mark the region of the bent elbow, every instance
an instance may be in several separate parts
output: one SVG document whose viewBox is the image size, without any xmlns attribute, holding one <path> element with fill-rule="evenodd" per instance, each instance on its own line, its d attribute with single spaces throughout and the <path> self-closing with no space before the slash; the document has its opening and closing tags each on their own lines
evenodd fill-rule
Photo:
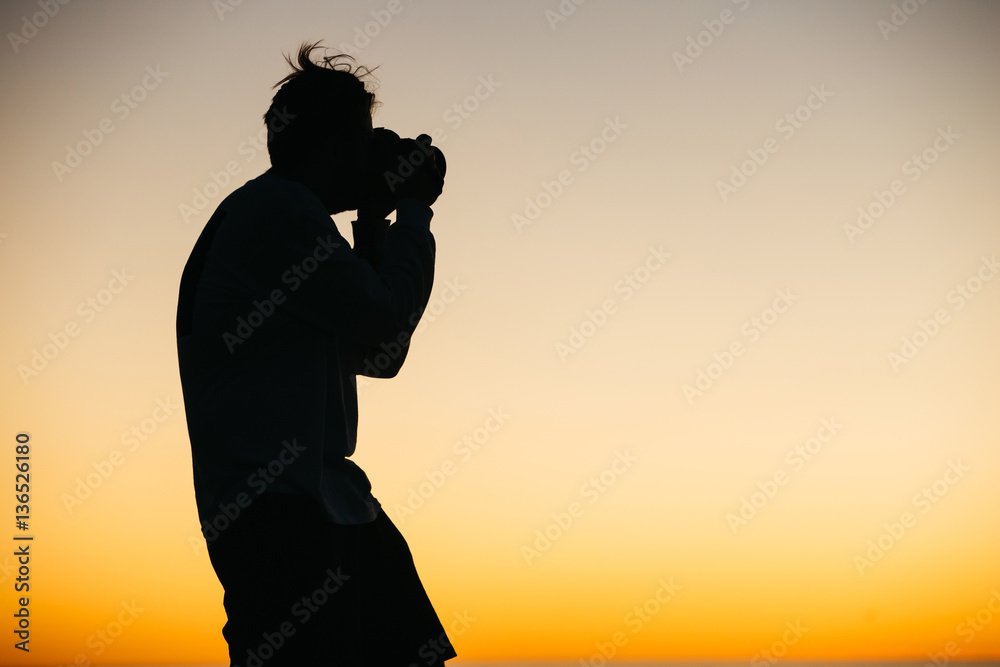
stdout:
<svg viewBox="0 0 1000 667">
<path fill-rule="evenodd" d="M 357 365 L 357 374 L 368 377 L 385 379 L 395 377 L 399 372 L 405 360 L 409 345 L 402 345 L 397 342 L 393 341 L 389 343 L 381 343 L 376 346 L 368 347 L 361 356 Z"/>
</svg>

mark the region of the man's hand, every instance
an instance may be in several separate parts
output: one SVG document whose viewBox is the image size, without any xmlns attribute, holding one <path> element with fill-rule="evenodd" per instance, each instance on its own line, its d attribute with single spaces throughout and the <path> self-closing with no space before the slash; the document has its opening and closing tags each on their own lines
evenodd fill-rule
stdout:
<svg viewBox="0 0 1000 667">
<path fill-rule="evenodd" d="M 404 198 L 412 198 L 431 206 L 443 190 L 443 178 L 446 167 L 443 153 L 438 148 L 431 145 L 431 137 L 425 134 L 420 135 L 415 139 L 401 139 L 396 133 L 384 128 L 375 128 L 375 164 L 371 179 L 371 186 L 362 198 L 362 202 L 358 209 L 358 220 L 384 220 L 396 207 L 398 201 Z"/>
<path fill-rule="evenodd" d="M 362 196 L 358 209 L 358 220 L 382 221 L 394 210 L 401 199 L 412 198 L 431 206 L 442 192 L 446 167 L 443 153 L 431 144 L 431 137 L 423 133 L 415 139 L 401 139 L 396 133 L 384 128 L 375 128 L 374 133 L 375 142 L 372 170 L 368 181 L 370 185 Z"/>
<path fill-rule="evenodd" d="M 400 142 L 402 159 L 397 161 L 394 177 L 390 178 L 390 189 L 397 201 L 403 198 L 413 198 L 431 206 L 441 194 L 443 189 L 445 167 L 443 153 L 431 144 L 431 137 L 422 133 L 416 140 L 405 139 Z"/>
</svg>

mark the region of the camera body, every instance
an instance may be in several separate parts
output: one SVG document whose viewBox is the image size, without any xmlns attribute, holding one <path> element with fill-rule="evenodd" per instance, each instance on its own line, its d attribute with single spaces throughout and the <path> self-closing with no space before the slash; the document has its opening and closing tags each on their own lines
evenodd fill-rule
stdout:
<svg viewBox="0 0 1000 667">
<path fill-rule="evenodd" d="M 380 196 L 394 201 L 406 196 L 413 196 L 412 190 L 419 188 L 437 190 L 436 196 L 440 191 L 446 170 L 446 162 L 443 152 L 431 143 L 431 138 L 425 134 L 420 134 L 416 139 L 400 138 L 394 131 L 380 127 L 374 129 L 375 145 L 375 160 L 379 176 L 379 184 L 378 188 Z"/>
</svg>

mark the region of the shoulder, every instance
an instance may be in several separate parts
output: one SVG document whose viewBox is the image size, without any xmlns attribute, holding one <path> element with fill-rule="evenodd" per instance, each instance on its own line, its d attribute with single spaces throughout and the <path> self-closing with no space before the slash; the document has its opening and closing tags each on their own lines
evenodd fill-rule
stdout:
<svg viewBox="0 0 1000 667">
<path fill-rule="evenodd" d="M 216 246 L 226 246 L 232 249 L 244 246 L 272 245 L 283 235 L 292 234 L 304 224 L 311 229 L 314 224 L 328 231 L 337 231 L 330 216 L 317 196 L 308 188 L 300 183 L 265 172 L 238 188 L 221 203 L 218 209 L 226 215 L 216 236 Z"/>
<path fill-rule="evenodd" d="M 222 205 L 229 209 L 239 209 L 248 214 L 266 214 L 270 217 L 285 217 L 305 215 L 309 217 L 330 218 L 319 198 L 306 186 L 298 182 L 277 176 L 270 172 L 266 172 L 250 180 L 227 197 Z"/>
</svg>

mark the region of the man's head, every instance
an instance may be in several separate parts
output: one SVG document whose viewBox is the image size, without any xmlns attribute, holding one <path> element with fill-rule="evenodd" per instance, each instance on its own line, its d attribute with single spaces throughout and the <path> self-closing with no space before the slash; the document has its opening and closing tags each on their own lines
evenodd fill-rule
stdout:
<svg viewBox="0 0 1000 667">
<path fill-rule="evenodd" d="M 372 114 L 379 104 L 362 79 L 372 74 L 365 66 L 351 67 L 352 57 L 341 54 L 323 57 L 314 63 L 311 54 L 321 46 L 317 43 L 301 45 L 296 61 L 286 58 L 293 71 L 274 86 L 278 89 L 264 118 L 268 131 L 268 148 L 274 174 L 305 183 L 321 198 L 331 214 L 356 209 L 369 186 L 374 168 L 373 154 Z"/>
</svg>

